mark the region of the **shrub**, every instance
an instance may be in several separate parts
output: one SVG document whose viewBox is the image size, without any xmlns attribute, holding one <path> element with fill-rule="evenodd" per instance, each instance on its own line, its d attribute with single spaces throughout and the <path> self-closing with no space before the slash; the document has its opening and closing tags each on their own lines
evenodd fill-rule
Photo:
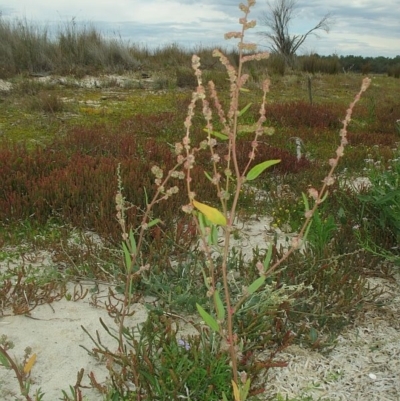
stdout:
<svg viewBox="0 0 400 401">
<path fill-rule="evenodd" d="M 307 56 L 303 56 L 299 58 L 300 67 L 302 71 L 307 72 L 313 74 L 317 73 L 334 74 L 338 74 L 340 71 L 340 62 L 338 56 L 333 56 L 323 57 L 316 54 L 312 54 Z"/>
<path fill-rule="evenodd" d="M 389 77 L 400 78 L 400 64 L 396 64 L 388 68 L 388 75 Z"/>
<path fill-rule="evenodd" d="M 286 71 L 286 64 L 287 64 L 285 59 L 282 55 L 274 53 L 270 57 L 267 62 L 267 72 L 271 74 L 272 75 L 284 76 Z"/>
<path fill-rule="evenodd" d="M 193 89 L 195 88 L 197 84 L 196 79 L 192 72 L 190 68 L 185 68 L 181 67 L 176 70 L 176 83 L 177 87 L 182 88 L 189 88 Z"/>
<path fill-rule="evenodd" d="M 65 108 L 64 103 L 58 95 L 53 92 L 39 92 L 36 96 L 29 98 L 29 108 L 33 111 L 37 111 L 46 113 L 53 114 L 64 111 Z"/>
</svg>

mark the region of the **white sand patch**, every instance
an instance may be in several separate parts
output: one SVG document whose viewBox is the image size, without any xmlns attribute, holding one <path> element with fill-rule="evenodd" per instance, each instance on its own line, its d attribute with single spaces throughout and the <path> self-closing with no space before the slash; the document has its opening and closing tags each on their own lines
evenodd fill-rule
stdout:
<svg viewBox="0 0 400 401">
<path fill-rule="evenodd" d="M 266 216 L 259 216 L 261 217 L 252 216 L 244 222 L 238 219 L 235 221 L 235 227 L 237 230 L 231 238 L 230 241 L 231 248 L 235 248 L 237 250 L 241 250 L 244 260 L 250 260 L 253 256 L 253 251 L 256 247 L 261 251 L 266 251 L 270 245 L 276 243 L 277 248 L 283 247 L 283 249 L 287 249 L 291 246 L 292 238 L 296 236 L 296 233 L 285 233 L 279 228 L 272 227 L 273 218 Z"/>
<path fill-rule="evenodd" d="M 400 274 L 395 282 L 374 279 L 374 285 L 389 288 L 389 292 L 383 296 L 385 304 L 382 308 L 371 307 L 355 322 L 353 327 L 348 328 L 338 337 L 337 346 L 329 355 L 324 356 L 317 352 L 294 345 L 278 356 L 288 362 L 288 368 L 274 368 L 270 370 L 266 383 L 267 391 L 265 395 L 265 399 L 279 393 L 284 399 L 302 395 L 311 396 L 313 400 L 348 401 L 400 401 Z"/>
<path fill-rule="evenodd" d="M 12 88 L 12 84 L 10 82 L 0 79 L 0 91 L 7 92 L 11 90 Z"/>
<path fill-rule="evenodd" d="M 69 386 L 75 385 L 78 371 L 83 368 L 85 372 L 82 384 L 88 386 L 90 382 L 87 376 L 92 371 L 99 383 L 104 383 L 107 377 L 107 370 L 104 365 L 98 362 L 92 357 L 80 345 L 90 350 L 96 346 L 83 330 L 82 326 L 95 338 L 98 330 L 104 345 L 108 346 L 111 350 L 116 351 L 117 344 L 105 331 L 101 324 L 99 318 L 110 328 L 117 328 L 115 324 L 108 314 L 104 305 L 94 306 L 90 296 L 86 296 L 83 300 L 74 301 L 64 298 L 57 302 L 36 307 L 28 316 L 7 316 L 0 318 L 0 334 L 8 337 L 16 346 L 8 352 L 18 361 L 22 361 L 25 347 L 31 347 L 33 352 L 38 356 L 31 373 L 32 385 L 31 396 L 40 388 L 45 394 L 44 401 L 58 400 L 62 396 L 61 389 L 70 395 Z M 0 367 L 0 399 L 6 401 L 14 401 L 19 394 L 19 387 L 13 371 Z M 126 318 L 126 324 L 131 327 L 135 327 L 146 320 L 147 314 L 145 306 L 139 303 L 132 306 L 135 311 L 134 316 Z M 97 400 L 101 399 L 100 393 L 89 389 L 82 391 L 87 400 Z M 96 297 L 101 299 L 102 296 L 107 297 L 107 289 L 104 285 Z M 83 289 L 93 289 L 93 285 L 83 285 Z M 72 285 L 69 292 L 73 292 Z"/>
</svg>

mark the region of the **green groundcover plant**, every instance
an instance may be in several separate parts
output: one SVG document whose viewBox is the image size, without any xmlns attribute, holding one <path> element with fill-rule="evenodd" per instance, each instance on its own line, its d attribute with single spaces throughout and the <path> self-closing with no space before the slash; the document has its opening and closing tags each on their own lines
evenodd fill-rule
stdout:
<svg viewBox="0 0 400 401">
<path fill-rule="evenodd" d="M 382 160 L 367 159 L 366 176 L 368 179 L 368 185 L 358 197 L 361 204 L 361 223 L 355 227 L 355 231 L 363 247 L 374 254 L 383 256 L 388 260 L 398 265 L 400 264 L 400 255 L 399 251 L 400 235 L 400 155 L 398 147 L 394 153 L 394 157 L 388 161 L 386 167 Z"/>
</svg>

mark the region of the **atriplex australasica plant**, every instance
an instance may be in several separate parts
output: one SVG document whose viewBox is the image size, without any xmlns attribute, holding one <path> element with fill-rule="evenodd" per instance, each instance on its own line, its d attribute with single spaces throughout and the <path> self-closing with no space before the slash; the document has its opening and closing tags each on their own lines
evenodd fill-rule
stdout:
<svg viewBox="0 0 400 401">
<path fill-rule="evenodd" d="M 173 179 L 185 180 L 188 202 L 181 209 L 193 218 L 199 238 L 200 249 L 204 256 L 205 266 L 202 271 L 208 296 L 211 301 L 212 311 L 207 311 L 208 306 L 197 304 L 198 313 L 212 335 L 210 339 L 218 336 L 221 349 L 228 357 L 231 370 L 231 392 L 235 401 L 243 401 L 248 397 L 251 383 L 246 372 L 240 372 L 238 366 L 242 355 L 244 339 L 239 338 L 234 326 L 235 316 L 246 301 L 264 287 L 267 280 L 290 255 L 301 247 L 304 242 L 314 214 L 318 207 L 327 197 L 329 188 L 334 182 L 334 172 L 347 144 L 347 129 L 355 105 L 371 82 L 365 77 L 359 92 L 348 108 L 340 134 L 340 143 L 336 151 L 336 155 L 329 160 L 330 169 L 323 181 L 321 189 L 309 188 L 307 194 L 303 194 L 305 209 L 305 222 L 281 258 L 272 263 L 272 243 L 268 248 L 265 258 L 257 263 L 258 277 L 249 285 L 241 289 L 241 295 L 233 297 L 228 274 L 228 267 L 231 250 L 230 244 L 233 233 L 237 230 L 235 223 L 243 185 L 256 179 L 267 169 L 277 164 L 281 160 L 268 160 L 253 166 L 260 137 L 272 130 L 264 125 L 266 118 L 266 100 L 271 81 L 267 78 L 262 85 L 263 92 L 258 121 L 253 125 L 241 124 L 241 118 L 252 104 L 241 105 L 241 93 L 249 91 L 245 87 L 249 77 L 244 71 L 248 62 L 269 58 L 269 53 L 255 53 L 257 45 L 245 42 L 245 31 L 254 27 L 257 22 L 248 20 L 249 11 L 255 4 L 255 0 L 249 0 L 239 6 L 244 15 L 239 21 L 242 27 L 240 32 L 230 32 L 225 35 L 226 39 L 238 39 L 239 62 L 236 70 L 220 50 L 214 50 L 213 56 L 218 58 L 226 70 L 230 83 L 228 107 L 225 111 L 213 81 L 203 84 L 199 56 L 193 55 L 192 65 L 198 86 L 192 95 L 184 125 L 185 133 L 181 142 L 175 144 L 176 166 L 166 173 L 158 166 L 150 167 L 155 177 L 156 192 L 152 199 L 146 199 L 147 206 L 143 213 L 141 225 L 134 230 L 128 229 L 125 219 L 126 203 L 121 182 L 116 197 L 117 217 L 122 229 L 126 276 L 126 281 L 123 305 L 120 311 L 113 311 L 118 323 L 118 334 L 112 336 L 118 341 L 120 358 L 114 353 L 111 359 L 120 360 L 124 370 L 123 356 L 128 353 L 127 343 L 135 343 L 126 326 L 125 321 L 130 312 L 133 288 L 136 278 L 151 267 L 144 259 L 141 250 L 144 244 L 146 230 L 162 221 L 153 216 L 153 206 L 178 192 L 178 187 L 168 184 Z M 215 188 L 219 201 L 219 207 L 210 206 L 200 194 L 195 193 L 192 173 L 198 154 L 209 153 L 210 169 L 204 173 Z M 239 133 L 254 133 L 247 164 L 241 169 L 238 162 L 237 140 Z M 193 118 L 199 106 L 204 118 L 204 140 L 197 144 L 193 144 Z M 131 379 L 136 389 L 141 388 L 137 375 L 132 372 Z M 123 379 L 120 385 L 128 391 L 131 387 Z M 135 393 L 136 399 L 144 399 L 139 391 Z M 221 398 L 228 400 L 226 393 L 222 391 Z"/>
</svg>

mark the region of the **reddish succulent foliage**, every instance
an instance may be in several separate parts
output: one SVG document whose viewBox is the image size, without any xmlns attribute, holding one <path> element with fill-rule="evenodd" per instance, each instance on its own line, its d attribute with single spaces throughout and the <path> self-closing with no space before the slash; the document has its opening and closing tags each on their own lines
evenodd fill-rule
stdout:
<svg viewBox="0 0 400 401">
<path fill-rule="evenodd" d="M 148 116 L 139 115 L 122 123 L 117 129 L 111 129 L 105 126 L 97 126 L 89 128 L 75 127 L 65 137 L 57 138 L 44 148 L 27 149 L 24 145 L 3 144 L 0 151 L 0 177 L 2 184 L 0 200 L 0 219 L 4 221 L 13 221 L 30 218 L 42 223 L 46 222 L 51 216 L 79 227 L 91 229 L 111 240 L 120 240 L 120 229 L 116 220 L 114 199 L 117 189 L 117 165 L 121 164 L 121 172 L 126 199 L 137 207 L 128 209 L 129 224 L 138 225 L 145 205 L 146 190 L 149 200 L 155 194 L 154 177 L 150 170 L 154 163 L 163 169 L 165 175 L 176 163 L 176 159 L 169 146 L 163 138 L 163 132 L 176 126 L 176 120 L 172 113 L 162 113 L 158 115 Z M 279 149 L 260 143 L 254 164 L 277 157 L 283 161 L 275 168 L 282 172 L 296 172 L 309 166 L 309 162 L 302 160 L 298 161 L 285 150 Z M 191 173 L 193 180 L 193 190 L 201 194 L 202 198 L 212 202 L 218 200 L 215 189 L 205 176 L 203 169 L 209 170 L 211 166 L 208 152 L 200 152 L 196 164 Z M 180 193 L 157 205 L 153 213 L 162 217 L 164 224 L 169 225 L 176 222 L 180 215 L 181 206 L 187 202 L 183 181 L 172 183 L 180 187 Z M 241 170 L 247 163 L 252 143 L 244 140 L 238 142 L 238 160 Z M 224 155 L 223 148 L 220 156 Z"/>
<path fill-rule="evenodd" d="M 340 128 L 343 109 L 335 105 L 313 105 L 306 102 L 297 101 L 297 102 L 267 104 L 266 116 L 268 121 L 273 125 L 298 128 L 301 127 L 306 127 L 322 129 L 330 128 L 335 129 Z"/>
</svg>

